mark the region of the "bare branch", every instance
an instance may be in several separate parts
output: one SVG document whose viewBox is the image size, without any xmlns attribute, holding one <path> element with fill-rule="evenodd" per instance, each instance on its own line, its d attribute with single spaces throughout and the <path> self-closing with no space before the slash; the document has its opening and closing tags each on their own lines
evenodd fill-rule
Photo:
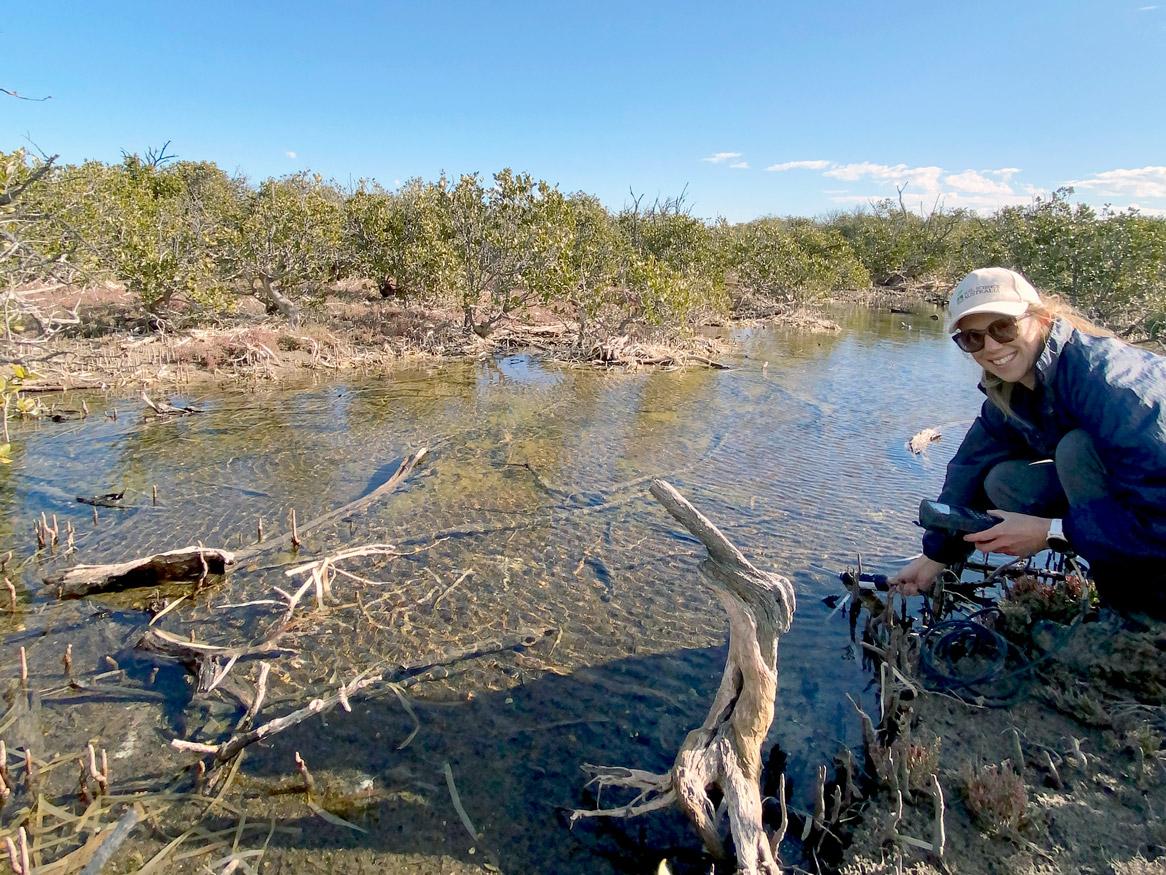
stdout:
<svg viewBox="0 0 1166 875">
<path fill-rule="evenodd" d="M 4 88 L 0 88 L 0 92 L 14 98 L 32 102 L 42 102 L 53 98 L 51 95 L 40 97 L 29 97 L 19 94 L 17 91 Z"/>
</svg>

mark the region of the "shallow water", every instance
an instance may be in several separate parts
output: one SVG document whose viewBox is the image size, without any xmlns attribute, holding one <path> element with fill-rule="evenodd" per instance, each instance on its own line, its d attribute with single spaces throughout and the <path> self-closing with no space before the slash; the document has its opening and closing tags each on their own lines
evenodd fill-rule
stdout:
<svg viewBox="0 0 1166 875">
<path fill-rule="evenodd" d="M 364 543 L 390 543 L 414 555 L 346 566 L 375 583 L 338 578 L 329 609 L 308 615 L 286 640 L 300 650 L 274 670 L 268 715 L 276 715 L 375 665 L 424 663 L 488 640 L 505 644 L 533 634 L 538 643 L 461 662 L 445 678 L 411 688 L 421 729 L 402 751 L 414 723 L 392 696 L 302 725 L 249 754 L 238 785 L 249 813 L 303 826 L 300 838 L 274 837 L 266 859 L 275 871 L 457 871 L 490 860 L 505 872 L 642 872 L 668 852 L 694 861 L 697 843 L 679 815 L 565 827 L 562 810 L 590 805 L 580 765 L 589 762 L 666 771 L 686 732 L 702 721 L 723 667 L 727 620 L 695 568 L 704 551 L 649 497 L 646 477 L 664 476 L 725 532 L 757 566 L 790 576 L 800 597 L 793 629 L 781 639 L 779 703 L 770 739 L 789 754 L 796 804 L 805 808 L 816 766 L 859 737 L 846 693 L 861 694 L 867 683 L 842 613 L 830 619 L 822 597 L 839 592 L 836 574 L 862 552 L 865 566 L 891 571 L 890 559 L 917 551 L 914 506 L 938 490 L 944 466 L 978 407 L 973 370 L 926 313 L 907 316 L 862 311 L 843 313 L 839 334 L 801 335 L 774 328 L 738 332 L 732 370 L 629 374 L 550 365 L 523 356 L 448 363 L 382 377 L 347 378 L 295 388 L 216 391 L 188 398 L 206 413 L 171 421 L 145 421 L 135 398 L 90 397 L 88 421 L 16 425 L 13 464 L 0 469 L 0 549 L 15 551 L 14 567 L 30 554 L 32 520 L 43 511 L 76 528 L 77 554 L 29 560 L 19 574 L 20 612 L 5 616 L 4 672 L 15 678 L 18 646 L 27 647 L 34 687 L 59 687 L 63 644 L 73 642 L 77 672 L 100 672 L 111 653 L 139 687 L 149 676 L 126 651 L 147 621 L 148 592 L 59 605 L 44 597 L 40 576 L 69 562 L 113 561 L 195 543 L 234 549 L 253 543 L 259 518 L 269 534 L 285 531 L 292 508 L 301 523 L 369 492 L 390 475 L 403 455 L 425 446 L 432 452 L 402 492 L 305 537 L 296 561 Z M 45 701 L 37 726 L 19 730 L 48 752 L 76 750 L 92 737 L 109 749 L 120 774 L 150 778 L 188 762 L 166 746 L 176 734 L 212 741 L 238 714 L 225 706 L 185 703 L 180 670 L 152 679 L 165 700 L 116 704 L 97 696 Z M 296 585 L 284 573 L 293 556 L 278 552 L 260 556 L 163 618 L 163 627 L 226 644 L 257 634 L 279 611 L 274 605 L 232 607 Z M 307 760 L 326 798 L 369 833 L 359 834 L 315 819 L 295 795 L 270 795 L 271 788 L 292 781 L 296 750 Z M 471 841 L 452 807 L 443 772 L 447 761 L 481 841 Z M 945 437 L 918 458 L 904 448 L 911 433 L 940 426 Z M 124 490 L 128 510 L 91 509 L 74 498 Z"/>
</svg>

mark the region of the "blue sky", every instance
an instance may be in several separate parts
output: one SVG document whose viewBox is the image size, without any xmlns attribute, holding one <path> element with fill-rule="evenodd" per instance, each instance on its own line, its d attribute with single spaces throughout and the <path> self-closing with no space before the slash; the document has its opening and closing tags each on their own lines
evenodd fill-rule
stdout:
<svg viewBox="0 0 1166 875">
<path fill-rule="evenodd" d="M 179 157 L 210 160 L 255 180 L 309 168 L 344 183 L 366 176 L 390 186 L 402 179 L 515 167 L 619 208 L 631 188 L 652 198 L 686 192 L 696 214 L 739 221 L 762 215 L 818 215 L 892 194 L 905 182 L 907 202 L 990 209 L 1071 183 L 1082 200 L 1166 213 L 1166 0 L 1012 0 L 1008 2 L 771 2 L 765 3 L 553 2 L 210 3 L 20 3 L 0 19 L 0 86 L 46 102 L 0 98 L 0 151 L 28 143 L 71 162 L 92 158 L 108 161 L 170 141 Z"/>
</svg>

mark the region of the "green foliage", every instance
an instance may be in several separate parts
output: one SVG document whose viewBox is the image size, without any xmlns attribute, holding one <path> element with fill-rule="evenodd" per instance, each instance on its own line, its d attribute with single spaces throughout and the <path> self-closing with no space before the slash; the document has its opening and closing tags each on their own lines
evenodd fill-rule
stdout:
<svg viewBox="0 0 1166 875">
<path fill-rule="evenodd" d="M 1060 189 L 1048 198 L 1036 198 L 1030 206 L 1004 208 L 995 217 L 982 255 L 1022 270 L 1039 287 L 1060 293 L 1088 316 L 1128 334 L 1144 333 L 1166 338 L 1166 220 L 1142 216 L 1135 211 L 1096 211 L 1087 205 L 1070 203 L 1071 189 Z"/>
<path fill-rule="evenodd" d="M 870 276 L 841 233 L 835 228 L 821 226 L 808 220 L 766 218 L 728 229 L 726 233 L 732 267 L 739 281 L 747 288 L 790 300 L 804 300 L 842 289 L 866 288 L 870 283 Z"/>
<path fill-rule="evenodd" d="M 465 175 L 454 185 L 443 189 L 456 271 L 455 285 L 467 328 L 484 335 L 503 316 L 530 300 L 544 301 L 567 294 L 571 286 L 569 208 L 562 194 L 546 182 L 505 169 L 494 175 L 494 184 L 487 188 L 477 174 Z M 477 310 L 486 305 L 493 311 L 482 321 L 477 320 Z"/>
<path fill-rule="evenodd" d="M 57 173 L 40 206 L 53 218 L 59 230 L 47 255 L 66 259 L 96 275 L 122 282 L 149 309 L 158 311 L 167 307 L 178 297 L 207 306 L 219 306 L 226 293 L 216 260 L 217 250 L 226 240 L 238 185 L 214 165 L 203 162 L 178 162 L 165 166 L 146 162 L 131 154 L 119 166 L 91 162 L 66 168 Z"/>
<path fill-rule="evenodd" d="M 44 414 L 45 410 L 39 399 L 22 394 L 21 390 L 26 381 L 36 379 L 38 376 L 22 365 L 14 364 L 9 367 L 9 373 L 0 376 L 0 411 L 3 440 L 0 444 L 0 465 L 10 464 L 12 460 L 12 447 L 8 432 L 8 420 L 14 412 L 22 418 L 35 418 Z"/>
<path fill-rule="evenodd" d="M 569 241 L 566 252 L 566 282 L 574 291 L 570 300 L 576 307 L 579 319 L 579 341 L 582 346 L 590 323 L 606 305 L 618 303 L 620 297 L 616 292 L 622 267 L 627 264 L 630 257 L 628 244 L 619 226 L 597 198 L 578 192 L 566 199 L 564 215 L 569 229 Z"/>
<path fill-rule="evenodd" d="M 637 197 L 615 215 L 586 193 L 566 197 L 547 182 L 506 169 L 487 180 L 476 174 L 427 182 L 414 179 L 392 192 L 367 182 L 348 193 L 308 172 L 251 185 L 206 162 L 172 161 L 164 152 L 129 155 L 116 165 L 93 162 L 64 167 L 34 160 L 18 149 L 0 156 L 0 281 L 9 288 L 43 279 L 104 278 L 124 283 L 143 305 L 158 312 L 181 304 L 215 310 L 228 309 L 239 295 L 254 294 L 290 317 L 328 292 L 331 282 L 349 276 L 369 279 L 411 301 L 460 309 L 467 328 L 483 333 L 524 303 L 556 301 L 571 305 L 580 318 L 580 342 L 601 313 L 617 311 L 629 320 L 683 326 L 701 314 L 728 310 L 727 275 L 748 289 L 793 300 L 809 300 L 847 288 L 925 279 L 951 283 L 974 267 L 996 264 L 1016 267 L 1044 289 L 1060 292 L 1089 315 L 1129 336 L 1166 338 L 1166 220 L 1070 203 L 1068 190 L 984 217 L 938 205 L 921 215 L 890 199 L 820 221 L 767 218 L 739 225 L 711 224 L 692 216 L 683 195 L 645 204 Z"/>
<path fill-rule="evenodd" d="M 699 310 L 725 311 L 729 308 L 725 280 L 726 257 L 717 234 L 705 223 L 691 216 L 682 196 L 655 201 L 651 206 L 642 209 L 642 198 L 634 198 L 632 204 L 619 213 L 617 220 L 629 246 L 620 273 L 620 280 L 631 294 L 631 299 L 639 301 L 646 320 L 656 324 L 684 324 Z"/>
<path fill-rule="evenodd" d="M 230 228 L 223 256 L 229 278 L 246 282 L 249 288 L 256 284 L 272 309 L 283 309 L 285 299 L 317 296 L 327 281 L 339 278 L 343 267 L 340 257 L 344 235 L 344 209 L 340 192 L 317 175 L 303 172 L 278 179 L 268 179 L 245 197 L 237 222 Z"/>
<path fill-rule="evenodd" d="M 959 251 L 956 245 L 960 229 L 974 217 L 962 210 L 948 211 L 937 204 L 929 213 L 915 213 L 889 198 L 872 204 L 870 211 L 858 210 L 833 215 L 827 223 L 845 239 L 858 259 L 876 283 L 883 284 L 900 278 L 911 280 L 932 277 L 950 280 L 953 274 L 953 256 Z"/>
<path fill-rule="evenodd" d="M 439 303 L 443 294 L 453 286 L 456 264 L 452 243 L 452 228 L 445 207 L 445 178 L 434 184 L 412 179 L 396 192 L 390 193 L 373 184 L 363 184 L 347 198 L 344 207 L 346 257 L 350 272 L 373 280 L 387 290 L 390 280 L 402 297 L 427 303 Z"/>
<path fill-rule="evenodd" d="M 74 277 L 71 267 L 54 258 L 52 253 L 53 231 L 47 227 L 46 215 L 35 207 L 35 200 L 51 179 L 55 157 L 44 161 L 30 159 L 23 148 L 9 153 L 0 152 L 0 285 L 8 289 L 24 284 L 52 278 L 68 281 Z M 14 328 L 13 315 L 6 311 L 9 329 Z"/>
</svg>

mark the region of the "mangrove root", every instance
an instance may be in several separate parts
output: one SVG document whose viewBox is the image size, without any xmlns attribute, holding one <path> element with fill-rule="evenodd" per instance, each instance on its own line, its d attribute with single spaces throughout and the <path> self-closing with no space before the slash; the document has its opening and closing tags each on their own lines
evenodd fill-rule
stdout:
<svg viewBox="0 0 1166 875">
<path fill-rule="evenodd" d="M 221 575 L 235 560 L 234 553 L 220 549 L 197 546 L 190 546 L 120 563 L 101 565 L 78 565 L 58 575 L 45 577 L 46 585 L 55 587 L 59 598 L 79 598 L 98 593 L 159 585 L 166 582 L 185 581 L 199 582 L 209 575 Z"/>
<path fill-rule="evenodd" d="M 632 816 L 678 804 L 695 826 L 709 852 L 722 859 L 726 854 L 708 788 L 719 787 L 729 819 L 739 872 L 776 874 L 780 871 L 774 849 L 761 824 L 761 747 L 773 719 L 777 686 L 777 652 L 779 636 L 789 629 L 795 607 L 795 592 L 788 578 L 758 571 L 721 532 L 665 481 L 653 480 L 650 493 L 707 548 L 709 556 L 700 566 L 730 618 L 729 653 L 720 685 L 705 722 L 686 736 L 669 774 L 659 775 L 632 769 L 584 765 L 598 788 L 621 787 L 639 791 L 635 799 L 619 809 L 574 810 L 570 820 L 602 816 Z"/>
</svg>

